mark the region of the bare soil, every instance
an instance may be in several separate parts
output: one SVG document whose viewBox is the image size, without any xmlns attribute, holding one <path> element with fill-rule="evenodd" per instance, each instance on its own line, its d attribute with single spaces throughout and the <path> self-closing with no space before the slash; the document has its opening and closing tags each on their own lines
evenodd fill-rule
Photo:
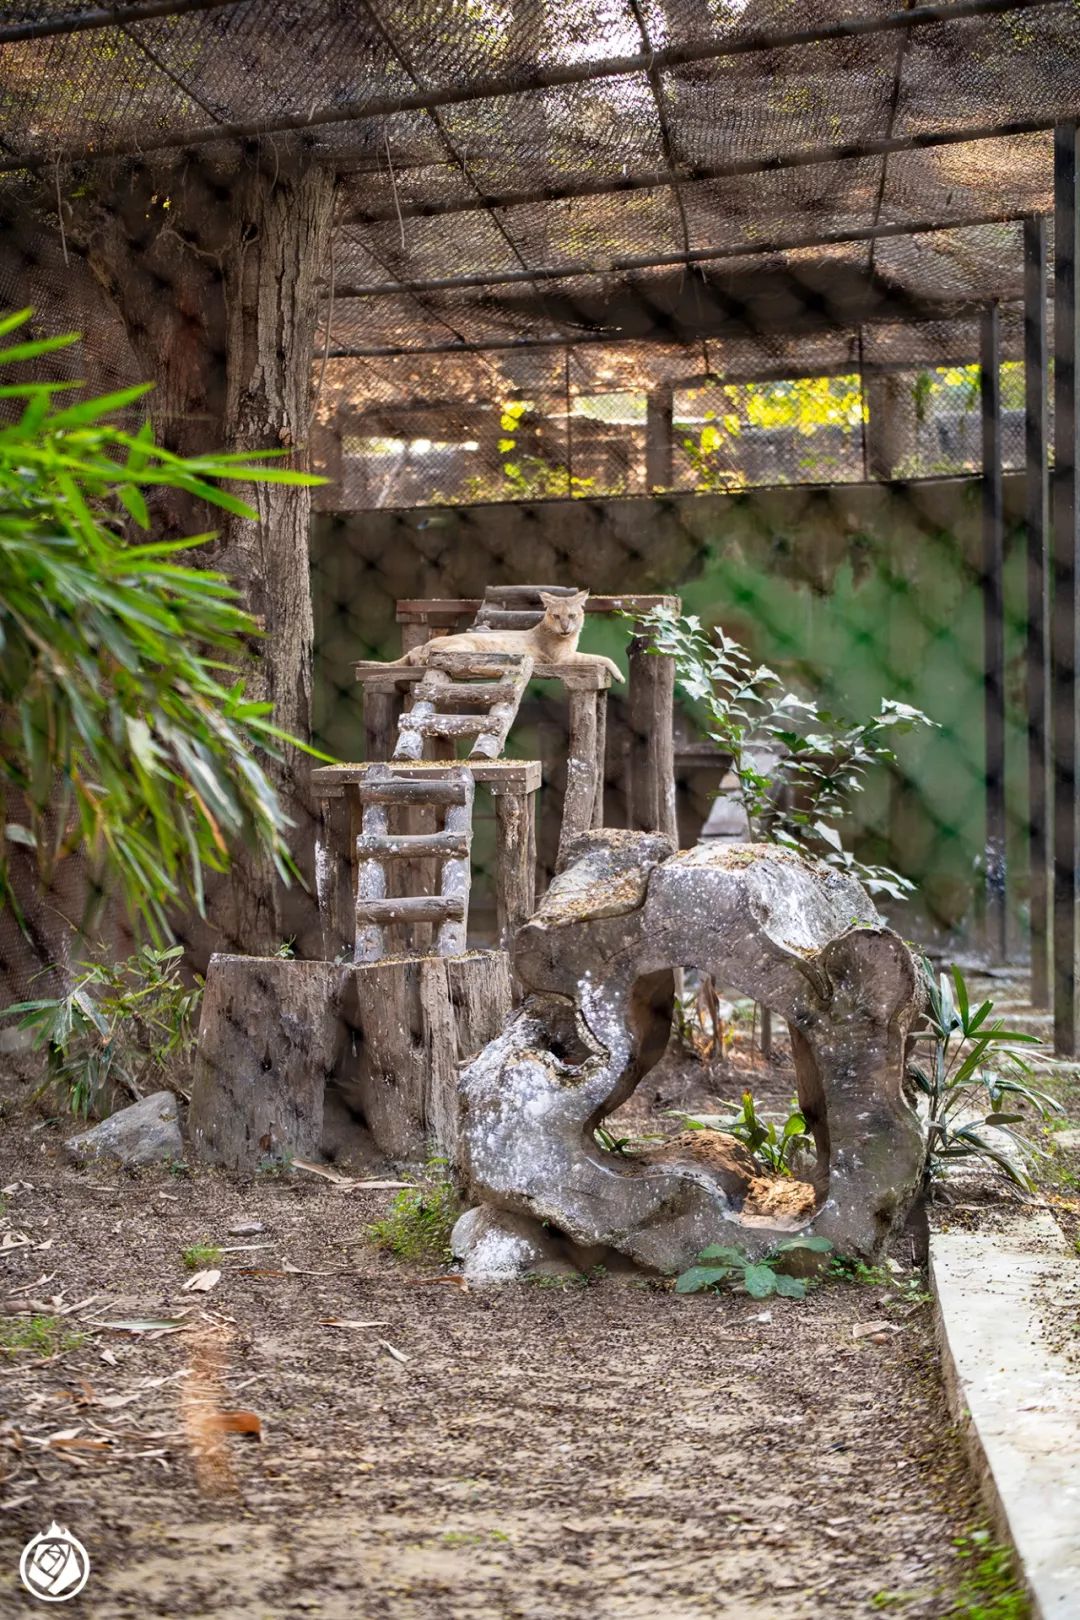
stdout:
<svg viewBox="0 0 1080 1620">
<path fill-rule="evenodd" d="M 466 1292 L 442 1270 L 409 1269 L 374 1251 L 365 1233 L 393 1192 L 345 1193 L 309 1177 L 72 1170 L 60 1152 L 64 1133 L 21 1100 L 7 1106 L 0 1156 L 0 1185 L 8 1188 L 0 1239 L 0 1301 L 55 1312 L 83 1341 L 54 1355 L 0 1354 L 0 1616 L 41 1613 L 16 1575 L 21 1546 L 55 1518 L 85 1542 L 93 1572 L 71 1615 L 246 1620 L 317 1614 L 329 1620 L 681 1620 L 782 1620 L 875 1615 L 877 1593 L 903 1594 L 907 1620 L 946 1616 L 963 1570 L 951 1542 L 980 1518 L 969 1476 L 946 1414 L 928 1309 L 880 1286 L 830 1284 L 803 1301 L 674 1296 L 666 1284 L 608 1276 L 568 1288 L 529 1284 Z M 182 1398 L 208 1342 L 224 1358 L 218 1406 L 257 1413 L 262 1435 L 219 1438 L 226 1462 L 200 1489 Z M 209 1295 L 184 1292 L 183 1248 L 204 1241 L 267 1246 L 224 1255 L 221 1280 Z M 105 1324 L 133 1318 L 179 1318 L 174 1332 L 133 1335 Z M 859 1339 L 852 1329 L 885 1318 L 898 1330 Z M 261 1221 L 262 1234 L 228 1236 L 239 1219 Z"/>
</svg>

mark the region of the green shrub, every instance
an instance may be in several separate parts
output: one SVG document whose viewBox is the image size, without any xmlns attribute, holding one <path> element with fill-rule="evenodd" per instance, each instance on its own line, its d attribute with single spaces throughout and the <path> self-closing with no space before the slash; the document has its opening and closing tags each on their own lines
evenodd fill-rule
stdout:
<svg viewBox="0 0 1080 1620">
<path fill-rule="evenodd" d="M 387 1214 L 368 1228 L 369 1235 L 377 1246 L 404 1260 L 432 1263 L 445 1263 L 451 1259 L 450 1234 L 461 1211 L 461 1204 L 456 1188 L 448 1178 L 446 1160 L 434 1158 L 427 1162 L 422 1182 L 401 1191 L 396 1195 Z"/>
</svg>

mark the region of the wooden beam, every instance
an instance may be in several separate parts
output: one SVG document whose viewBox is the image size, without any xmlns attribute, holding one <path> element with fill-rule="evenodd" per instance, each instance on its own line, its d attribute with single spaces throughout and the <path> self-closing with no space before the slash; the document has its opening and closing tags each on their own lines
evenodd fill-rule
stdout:
<svg viewBox="0 0 1080 1620">
<path fill-rule="evenodd" d="M 986 943 L 992 958 L 999 963 L 1007 960 L 1007 871 L 1006 848 L 1004 575 L 1004 540 L 1000 366 L 1000 312 L 996 301 L 985 309 L 981 325 L 980 401 L 982 434 L 982 546 L 983 658 L 984 662 L 986 835 L 985 844 Z"/>
<path fill-rule="evenodd" d="M 1048 466 L 1047 235 L 1045 218 L 1038 216 L 1024 222 L 1025 310 L 1025 502 L 1027 581 L 1026 688 L 1028 762 L 1028 796 L 1029 897 L 1031 953 L 1030 994 L 1033 1007 L 1049 1006 L 1050 922 L 1049 891 L 1048 694 L 1047 665 L 1048 633 Z"/>
<path fill-rule="evenodd" d="M 1052 580 L 1050 701 L 1051 705 L 1053 796 L 1053 975 L 1054 1044 L 1058 1056 L 1077 1055 L 1076 907 L 1077 903 L 1077 717 L 1075 689 L 1078 621 L 1077 492 L 1078 436 L 1077 398 L 1078 318 L 1076 271 L 1080 225 L 1078 199 L 1077 130 L 1076 123 L 1059 126 L 1055 133 L 1054 473 L 1052 483 Z"/>
<path fill-rule="evenodd" d="M 648 394 L 646 404 L 646 486 L 649 491 L 671 488 L 674 478 L 674 434 L 673 411 L 674 391 L 672 383 L 660 383 Z"/>
</svg>

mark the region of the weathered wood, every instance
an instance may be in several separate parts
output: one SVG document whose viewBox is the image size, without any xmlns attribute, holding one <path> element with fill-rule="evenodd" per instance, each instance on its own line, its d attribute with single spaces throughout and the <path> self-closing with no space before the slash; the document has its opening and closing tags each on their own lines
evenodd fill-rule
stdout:
<svg viewBox="0 0 1080 1620">
<path fill-rule="evenodd" d="M 371 856 L 381 860 L 410 859 L 421 857 L 433 857 L 437 859 L 468 856 L 471 844 L 471 834 L 468 830 L 460 835 L 445 831 L 411 835 L 390 833 L 383 837 L 360 837 L 356 851 L 361 859 Z"/>
<path fill-rule="evenodd" d="M 393 692 L 381 691 L 369 686 L 364 693 L 363 704 L 366 753 L 370 761 L 384 761 L 390 758 L 394 745 L 396 730 L 396 698 Z"/>
<path fill-rule="evenodd" d="M 515 932 L 535 911 L 535 801 L 532 795 L 504 794 L 495 799 L 496 827 L 496 854 L 495 883 L 498 938 L 501 947 L 508 949 Z"/>
<path fill-rule="evenodd" d="M 597 787 L 597 716 L 595 694 L 588 692 L 570 692 L 569 697 L 569 728 L 566 784 L 559 844 L 560 853 L 571 839 L 591 826 Z"/>
<path fill-rule="evenodd" d="M 421 1163 L 434 1147 L 455 1162 L 459 1127 L 458 1064 L 483 1047 L 503 1026 L 511 1005 L 509 965 L 505 952 L 474 952 L 458 957 L 416 957 L 366 965 L 353 971 L 351 1021 L 358 1034 L 356 1064 L 343 1091 L 353 1109 L 364 1119 L 380 1149 L 397 1163 Z"/>
<path fill-rule="evenodd" d="M 468 772 L 474 783 L 485 784 L 494 795 L 503 792 L 534 792 L 541 784 L 542 770 L 539 760 L 500 759 L 495 761 L 466 760 L 458 762 L 458 769 Z M 318 767 L 312 773 L 312 780 L 320 795 L 330 797 L 361 786 L 372 771 L 371 762 L 363 761 Z M 439 792 L 446 773 L 445 765 L 420 761 L 394 764 L 393 773 L 396 783 L 415 782 L 435 787 Z M 433 797 L 430 802 L 440 802 Z"/>
<path fill-rule="evenodd" d="M 648 490 L 669 489 L 674 481 L 673 464 L 674 439 L 673 424 L 673 386 L 669 383 L 661 383 L 649 393 L 646 400 L 646 486 Z"/>
<path fill-rule="evenodd" d="M 404 780 L 396 771 L 392 779 L 366 779 L 359 782 L 357 791 L 363 804 L 404 804 L 443 805 L 464 803 L 468 789 L 458 781 L 437 778 Z M 370 766 L 363 766 L 362 770 L 370 770 Z"/>
<path fill-rule="evenodd" d="M 454 856 L 443 861 L 440 882 L 440 897 L 445 901 L 461 901 L 461 914 L 447 913 L 436 937 L 435 948 L 439 956 L 461 955 L 466 948 L 471 877 L 469 851 L 467 847 L 463 856 Z M 466 804 L 450 806 L 446 812 L 445 831 L 447 836 L 467 840 L 471 846 L 472 813 L 473 809 L 471 777 L 464 776 L 470 793 Z"/>
<path fill-rule="evenodd" d="M 516 651 L 473 649 L 460 650 L 440 649 L 429 654 L 427 668 L 438 669 L 460 677 L 494 675 L 515 671 L 520 663 L 523 655 Z"/>
<path fill-rule="evenodd" d="M 483 604 L 483 598 L 441 598 L 399 599 L 396 605 L 396 618 L 399 623 L 451 623 L 476 613 Z M 592 594 L 585 602 L 586 613 L 608 614 L 628 612 L 643 615 L 660 606 L 678 609 L 679 597 L 668 594 L 631 593 L 626 595 Z M 556 594 L 573 594 L 572 588 L 564 587 Z"/>
<path fill-rule="evenodd" d="M 438 688 L 438 702 L 443 709 L 454 712 L 474 713 L 480 705 L 485 708 L 497 703 L 503 703 L 513 700 L 515 689 L 513 682 L 506 680 L 488 681 L 452 682 Z M 418 695 L 434 696 L 434 689 L 428 689 L 423 682 L 418 689 Z"/>
<path fill-rule="evenodd" d="M 326 1080 L 347 1062 L 349 1041 L 342 1012 L 352 968 L 338 963 L 216 955 L 211 958 L 205 983 L 187 1133 L 196 1157 L 202 1161 L 250 1171 L 262 1161 L 286 1162 L 291 1155 L 317 1156 L 320 1149 Z"/>
<path fill-rule="evenodd" d="M 632 740 L 629 826 L 635 830 L 660 831 L 677 842 L 674 776 L 674 660 L 648 652 L 648 637 L 634 636 L 628 648 L 628 716 Z"/>
<path fill-rule="evenodd" d="M 981 320 L 980 365 L 980 396 L 982 439 L 982 537 L 981 586 L 983 610 L 983 640 L 986 836 L 985 849 L 986 942 L 993 960 L 1007 961 L 1008 906 L 1007 899 L 1005 738 L 1006 734 L 1004 590 L 1004 538 L 1000 361 L 1000 310 L 995 301 L 985 309 Z"/>
<path fill-rule="evenodd" d="M 485 604 L 480 608 L 475 622 L 477 627 L 494 630 L 521 629 L 530 629 L 539 624 L 544 616 L 544 608 L 506 608 L 492 607 Z"/>
<path fill-rule="evenodd" d="M 463 920 L 466 913 L 466 901 L 461 895 L 404 895 L 390 898 L 361 896 L 357 902 L 356 913 L 359 925 L 367 923 L 381 927 L 389 923 L 402 922 L 442 922 L 448 919 Z M 374 956 L 357 957 L 358 961 L 379 960 Z M 367 862 L 373 866 L 379 863 Z"/>
<path fill-rule="evenodd" d="M 1027 635 L 1025 655 L 1028 746 L 1028 788 L 1029 900 L 1031 947 L 1030 996 L 1033 1007 L 1047 1007 L 1050 997 L 1050 942 L 1048 716 L 1047 650 L 1048 646 L 1048 424 L 1047 233 L 1045 217 L 1039 216 L 1024 221 L 1025 460 L 1027 555 Z"/>
<path fill-rule="evenodd" d="M 604 823 L 604 800 L 606 783 L 607 693 L 599 692 L 596 699 L 596 748 L 597 768 L 596 791 L 593 804 L 592 827 L 602 827 Z"/>
<path fill-rule="evenodd" d="M 356 680 L 364 686 L 365 694 L 373 690 L 395 695 L 424 680 L 428 665 L 400 665 L 359 661 L 353 665 Z M 606 666 L 579 661 L 568 661 L 557 664 L 534 663 L 532 679 L 560 681 L 566 689 L 596 690 L 607 689 L 612 684 L 612 677 Z M 491 654 L 476 658 L 477 668 L 466 673 L 499 675 L 505 672 L 505 665 L 496 665 L 495 659 L 500 656 L 508 660 L 520 655 L 499 655 Z M 432 666 L 436 657 L 463 657 L 471 655 L 433 655 L 431 661 Z"/>
<path fill-rule="evenodd" d="M 344 951 L 351 955 L 355 924 L 353 909 L 353 863 L 351 857 L 353 806 L 349 799 L 342 797 L 322 799 L 320 837 L 316 860 L 317 891 L 322 923 L 322 949 L 325 960 L 336 961 Z"/>
<path fill-rule="evenodd" d="M 386 943 L 376 908 L 386 903 L 387 885 L 385 868 L 379 859 L 358 859 L 355 909 L 354 962 L 376 961 L 386 954 Z M 361 838 L 385 838 L 388 830 L 388 809 L 385 803 L 374 801 L 365 803 Z M 381 920 L 393 921 L 398 919 L 390 917 Z"/>
<path fill-rule="evenodd" d="M 442 714 L 435 711 L 432 703 L 417 703 L 410 711 L 402 716 L 399 722 L 399 749 L 402 739 L 411 733 L 422 742 L 423 736 L 459 738 L 474 736 L 481 732 L 488 723 L 488 715 L 470 714 Z"/>
<path fill-rule="evenodd" d="M 486 589 L 482 606 L 490 604 L 531 606 L 538 601 L 540 593 L 560 597 L 569 597 L 577 594 L 577 587 L 562 585 L 489 585 Z"/>
</svg>

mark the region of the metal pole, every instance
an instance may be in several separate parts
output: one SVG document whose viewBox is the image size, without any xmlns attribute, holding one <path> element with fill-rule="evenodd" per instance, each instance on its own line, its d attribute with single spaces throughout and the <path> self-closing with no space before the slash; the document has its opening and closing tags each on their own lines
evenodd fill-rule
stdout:
<svg viewBox="0 0 1080 1620">
<path fill-rule="evenodd" d="M 1000 310 L 995 301 L 983 312 L 981 329 L 980 398 L 982 434 L 982 556 L 981 579 L 983 610 L 984 644 L 986 840 L 985 844 L 986 942 L 993 960 L 1007 960 L 1007 892 L 1005 762 L 1005 666 L 1003 586 L 1004 548 L 1000 374 Z"/>
<path fill-rule="evenodd" d="M 1079 220 L 1076 124 L 1058 126 L 1054 140 L 1055 220 L 1054 417 L 1054 469 L 1052 483 L 1052 576 L 1050 698 L 1051 706 L 1053 793 L 1053 978 L 1054 1044 L 1057 1055 L 1074 1057 L 1077 1050 L 1077 967 L 1076 958 L 1077 844 L 1076 772 L 1077 768 L 1077 724 L 1076 695 L 1078 555 L 1077 500 L 1078 429 L 1077 402 L 1078 314 L 1076 276 Z"/>
<path fill-rule="evenodd" d="M 1024 222 L 1025 311 L 1024 315 L 1025 375 L 1025 496 L 1027 559 L 1026 687 L 1029 808 L 1028 812 L 1029 886 L 1031 954 L 1030 995 L 1033 1007 L 1049 1006 L 1050 938 L 1049 880 L 1047 615 L 1048 465 L 1048 425 L 1047 392 L 1048 371 L 1046 221 L 1041 215 Z"/>
</svg>

